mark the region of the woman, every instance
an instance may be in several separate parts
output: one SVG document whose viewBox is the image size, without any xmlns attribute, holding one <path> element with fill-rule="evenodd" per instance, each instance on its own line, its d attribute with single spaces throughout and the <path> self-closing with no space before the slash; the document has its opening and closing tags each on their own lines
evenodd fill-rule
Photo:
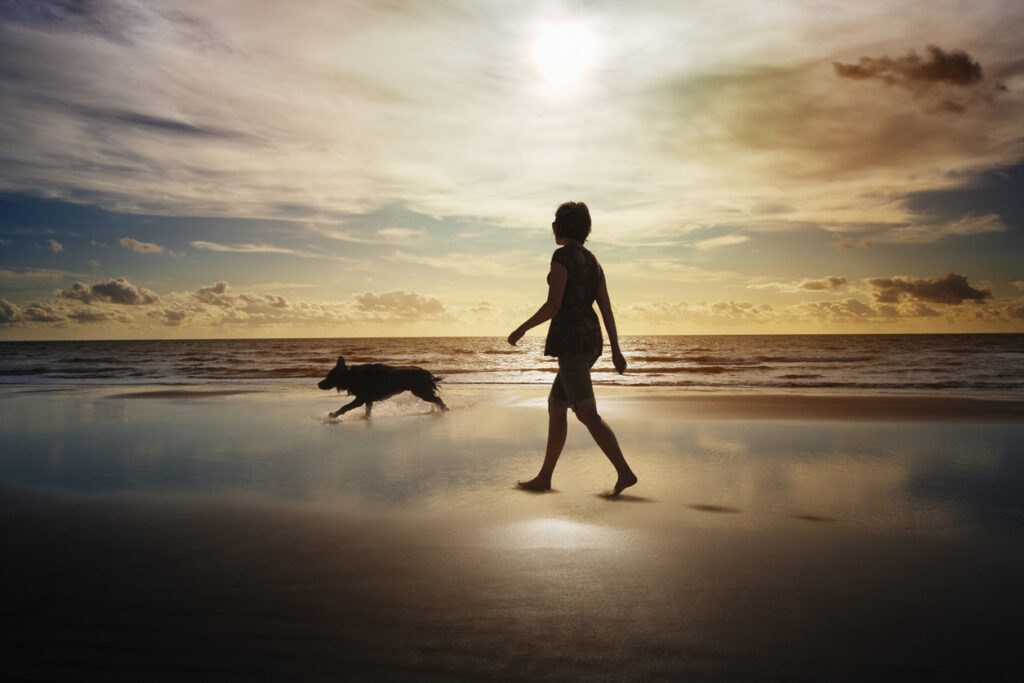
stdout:
<svg viewBox="0 0 1024 683">
<path fill-rule="evenodd" d="M 550 491 L 552 474 L 567 437 L 567 410 L 571 407 L 580 421 L 587 427 L 595 441 L 615 467 L 618 477 L 611 496 L 617 496 L 625 489 L 637 483 L 637 478 L 626 462 L 613 432 L 598 414 L 589 370 L 602 352 L 602 341 L 600 325 L 592 306 L 597 301 L 609 338 L 614 366 L 621 375 L 627 366 L 619 347 L 615 323 L 603 272 L 596 258 L 583 245 L 591 230 L 591 220 L 587 206 L 581 202 L 568 202 L 558 207 L 552 226 L 556 243 L 561 246 L 553 253 L 548 280 L 549 289 L 547 300 L 536 313 L 509 335 L 508 342 L 514 346 L 528 330 L 550 319 L 551 323 L 545 343 L 544 355 L 557 357 L 559 369 L 548 398 L 549 428 L 545 458 L 539 474 L 531 480 L 517 482 L 521 488 L 537 491 Z"/>
</svg>

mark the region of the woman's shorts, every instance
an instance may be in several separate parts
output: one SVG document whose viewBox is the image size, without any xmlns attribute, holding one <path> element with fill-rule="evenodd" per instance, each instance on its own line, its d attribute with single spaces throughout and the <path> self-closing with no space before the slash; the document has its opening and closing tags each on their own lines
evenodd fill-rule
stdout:
<svg viewBox="0 0 1024 683">
<path fill-rule="evenodd" d="M 549 405 L 571 408 L 576 412 L 581 405 L 596 406 L 596 403 L 590 373 L 590 369 L 597 360 L 599 356 L 566 355 L 557 357 L 559 369 L 551 388 L 548 399 Z"/>
</svg>

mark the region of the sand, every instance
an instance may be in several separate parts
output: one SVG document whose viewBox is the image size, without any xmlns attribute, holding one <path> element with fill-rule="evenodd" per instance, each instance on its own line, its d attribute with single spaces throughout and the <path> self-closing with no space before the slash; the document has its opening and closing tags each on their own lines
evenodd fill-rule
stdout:
<svg viewBox="0 0 1024 683">
<path fill-rule="evenodd" d="M 1015 636 L 1024 599 L 1019 577 L 1024 566 L 1024 432 L 1020 402 L 888 397 L 719 396 L 599 388 L 599 404 L 641 481 L 616 501 L 601 496 L 614 482 L 614 472 L 575 422 L 550 494 L 516 491 L 513 481 L 535 474 L 546 427 L 543 388 L 448 387 L 449 414 L 436 413 L 409 396 L 375 406 L 373 419 L 325 417 L 345 399 L 314 390 L 276 389 L 239 393 L 142 388 L 0 391 L 0 531 L 2 535 L 0 645 L 6 681 L 37 678 L 167 680 L 509 679 L 522 680 L 969 680 L 1018 678 Z"/>
</svg>

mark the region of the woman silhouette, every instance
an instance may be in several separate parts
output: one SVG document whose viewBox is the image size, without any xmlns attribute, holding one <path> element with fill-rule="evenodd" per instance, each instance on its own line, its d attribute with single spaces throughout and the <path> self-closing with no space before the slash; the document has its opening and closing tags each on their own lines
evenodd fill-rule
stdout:
<svg viewBox="0 0 1024 683">
<path fill-rule="evenodd" d="M 514 346 L 528 330 L 551 319 L 544 350 L 545 355 L 557 357 L 559 369 L 548 398 L 549 429 L 545 457 L 539 474 L 531 480 L 516 482 L 522 488 L 537 491 L 549 490 L 554 469 L 565 443 L 567 434 L 567 410 L 571 407 L 579 420 L 587 427 L 595 441 L 619 473 L 611 496 L 618 496 L 624 489 L 637 483 L 637 478 L 625 460 L 613 431 L 597 412 L 590 371 L 602 351 L 601 328 L 592 306 L 596 300 L 608 334 L 614 367 L 621 374 L 626 368 L 626 362 L 620 350 L 615 323 L 603 271 L 595 256 L 583 246 L 591 230 L 591 219 L 587 205 L 581 202 L 567 202 L 558 207 L 552 226 L 556 243 L 560 246 L 553 255 L 547 280 L 549 287 L 547 300 L 536 313 L 509 335 L 508 342 Z"/>
</svg>

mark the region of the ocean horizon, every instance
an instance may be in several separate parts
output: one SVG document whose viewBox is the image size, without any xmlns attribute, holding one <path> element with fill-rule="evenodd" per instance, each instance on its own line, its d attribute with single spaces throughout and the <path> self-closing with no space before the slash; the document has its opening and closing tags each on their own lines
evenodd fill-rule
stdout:
<svg viewBox="0 0 1024 683">
<path fill-rule="evenodd" d="M 630 367 L 624 375 L 616 374 L 607 349 L 594 367 L 594 383 L 599 385 L 669 387 L 698 391 L 774 392 L 904 392 L 1017 397 L 1024 388 L 1024 334 L 977 334 L 668 335 L 622 336 L 620 342 Z M 196 385 L 215 384 L 304 384 L 323 377 L 341 355 L 350 363 L 381 363 L 423 366 L 450 384 L 550 384 L 556 369 L 555 359 L 543 356 L 543 336 L 530 336 L 511 348 L 502 337 L 391 337 L 147 340 L 30 341 L 0 342 L 0 384 Z"/>
</svg>

